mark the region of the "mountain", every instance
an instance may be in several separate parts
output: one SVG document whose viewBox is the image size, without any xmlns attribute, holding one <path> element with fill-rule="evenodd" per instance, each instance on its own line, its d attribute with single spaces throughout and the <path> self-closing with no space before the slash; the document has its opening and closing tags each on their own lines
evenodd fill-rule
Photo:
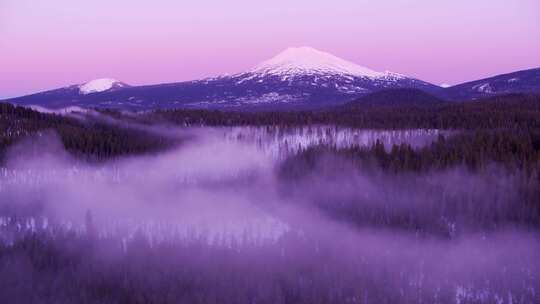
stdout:
<svg viewBox="0 0 540 304">
<path fill-rule="evenodd" d="M 66 108 L 74 106 L 87 107 L 93 106 L 91 101 L 97 95 L 102 96 L 123 89 L 131 88 L 131 86 L 125 83 L 109 78 L 102 78 L 75 85 L 34 94 L 6 100 L 8 102 L 21 105 L 36 106 L 52 109 Z"/>
<path fill-rule="evenodd" d="M 36 105 L 53 108 L 70 106 L 93 107 L 101 107 L 143 110 L 158 108 L 182 108 L 243 109 L 247 108 L 266 109 L 316 108 L 344 103 L 375 91 L 392 88 L 418 88 L 432 93 L 443 89 L 423 81 L 392 72 L 377 72 L 370 69 L 347 61 L 330 54 L 308 47 L 288 48 L 276 56 L 256 66 L 251 70 L 233 75 L 176 83 L 145 86 L 130 86 L 112 79 L 102 79 L 83 84 L 11 99 L 7 101 L 17 104 L 28 105 Z"/>
<path fill-rule="evenodd" d="M 394 89 L 378 91 L 359 98 L 344 105 L 343 108 L 348 108 L 377 107 L 381 106 L 383 107 L 406 106 L 417 106 L 421 107 L 441 105 L 448 102 L 434 95 L 430 94 L 418 89 L 400 88 L 402 89 Z"/>
<path fill-rule="evenodd" d="M 376 99 L 381 102 L 426 104 L 426 101 L 437 97 L 442 100 L 463 101 L 492 96 L 513 93 L 540 93 L 540 69 L 533 69 L 491 77 L 446 88 L 393 72 L 379 72 L 339 58 L 331 54 L 308 47 L 290 48 L 244 72 L 232 75 L 226 75 L 198 80 L 165 84 L 138 86 L 130 86 L 117 80 L 105 78 L 91 81 L 86 83 L 11 99 L 3 101 L 21 105 L 35 105 L 47 108 L 86 107 L 94 107 L 139 110 L 178 108 L 264 110 L 316 109 L 342 105 L 375 92 L 391 90 L 392 91 L 371 96 L 372 102 Z M 419 90 L 434 96 L 426 97 L 418 91 L 399 90 L 394 89 L 412 89 Z"/>
<path fill-rule="evenodd" d="M 445 89 L 444 94 L 447 97 L 453 100 L 469 100 L 498 95 L 518 93 L 540 93 L 540 68 L 535 68 L 511 73 L 498 75 L 493 77 L 483 79 L 469 82 L 453 86 Z"/>
<path fill-rule="evenodd" d="M 122 88 L 129 87 L 129 85 L 110 78 L 104 78 L 100 79 L 93 80 L 78 86 L 79 92 L 81 94 L 88 94 L 102 92 L 110 91 Z"/>
</svg>

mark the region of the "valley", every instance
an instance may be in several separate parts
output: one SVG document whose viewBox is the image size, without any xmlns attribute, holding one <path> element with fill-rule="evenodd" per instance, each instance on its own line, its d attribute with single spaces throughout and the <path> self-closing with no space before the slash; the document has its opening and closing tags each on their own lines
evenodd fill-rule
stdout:
<svg viewBox="0 0 540 304">
<path fill-rule="evenodd" d="M 1 108 L 3 150 L 0 168 L 0 276 L 5 283 L 0 288 L 2 295 L 25 302 L 46 297 L 62 302 L 74 298 L 102 302 L 137 301 L 141 296 L 153 302 L 212 302 L 214 297 L 240 303 L 260 302 L 385 302 L 494 303 L 516 298 L 527 304 L 538 300 L 540 192 L 539 179 L 540 138 L 534 123 L 540 112 L 537 98 L 514 96 L 480 103 L 419 109 L 396 105 L 320 112 L 223 112 L 192 110 L 171 110 L 142 113 L 73 109 L 49 113 L 4 104 Z M 471 118 L 452 119 L 465 106 Z M 432 129 L 427 115 L 437 122 Z"/>
</svg>

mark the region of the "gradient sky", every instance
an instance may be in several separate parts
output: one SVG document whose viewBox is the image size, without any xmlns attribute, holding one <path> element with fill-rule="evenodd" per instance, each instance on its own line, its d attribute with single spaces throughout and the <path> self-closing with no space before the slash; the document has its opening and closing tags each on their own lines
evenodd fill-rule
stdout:
<svg viewBox="0 0 540 304">
<path fill-rule="evenodd" d="M 243 71 L 291 46 L 311 46 L 376 70 L 388 70 L 416 77 L 437 84 L 446 83 L 453 84 L 521 69 L 540 67 L 540 0 L 335 0 L 331 1 L 295 0 L 256 1 L 252 0 L 84 0 L 0 0 L 0 97 L 11 97 L 83 82 L 96 78 L 110 77 L 135 85 L 180 81 Z"/>
</svg>

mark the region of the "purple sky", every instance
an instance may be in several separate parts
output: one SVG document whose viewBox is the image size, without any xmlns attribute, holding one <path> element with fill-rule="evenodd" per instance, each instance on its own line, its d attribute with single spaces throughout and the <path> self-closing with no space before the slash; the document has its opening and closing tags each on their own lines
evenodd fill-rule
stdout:
<svg viewBox="0 0 540 304">
<path fill-rule="evenodd" d="M 100 0 L 84 1 L 62 0 L 0 0 L 0 97 L 10 97 L 87 81 L 95 78 L 110 77 L 135 85 L 180 81 L 243 71 L 291 46 L 310 46 L 376 70 L 388 70 L 416 77 L 436 84 L 445 83 L 453 84 L 501 73 L 540 66 L 540 1 L 536 0 L 356 0 L 326 1 L 298 0 L 293 1 L 213 0 L 182 1 L 172 0 Z"/>
</svg>

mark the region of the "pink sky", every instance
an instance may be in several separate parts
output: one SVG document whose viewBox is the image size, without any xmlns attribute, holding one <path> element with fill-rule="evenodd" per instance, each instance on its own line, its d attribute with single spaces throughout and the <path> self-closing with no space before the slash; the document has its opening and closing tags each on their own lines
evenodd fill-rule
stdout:
<svg viewBox="0 0 540 304">
<path fill-rule="evenodd" d="M 300 0 L 291 1 L 213 0 L 184 1 L 168 0 L 100 0 L 84 1 L 62 0 L 0 0 L 0 97 L 11 97 L 83 82 L 96 78 L 111 77 L 134 85 L 181 81 L 243 71 L 291 46 L 311 46 L 375 70 L 388 70 L 416 77 L 436 84 L 447 83 L 452 84 L 527 68 L 540 67 L 540 0 L 381 0 L 377 1 L 359 0 L 326 1 Z"/>
</svg>

